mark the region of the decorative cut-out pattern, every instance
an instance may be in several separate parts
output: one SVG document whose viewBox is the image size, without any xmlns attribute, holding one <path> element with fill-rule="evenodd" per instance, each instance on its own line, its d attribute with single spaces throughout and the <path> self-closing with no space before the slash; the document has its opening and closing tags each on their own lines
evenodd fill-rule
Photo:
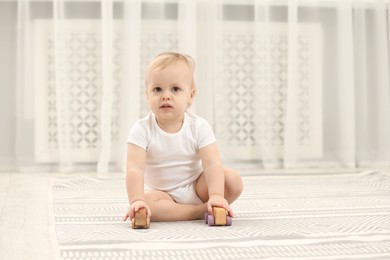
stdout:
<svg viewBox="0 0 390 260">
<path fill-rule="evenodd" d="M 64 140 L 61 140 L 62 145 L 65 145 L 72 149 L 83 149 L 98 148 L 99 131 L 100 127 L 99 122 L 100 112 L 101 90 L 100 42 L 96 33 L 71 33 L 64 38 L 64 45 L 68 47 L 63 50 L 63 58 L 67 63 L 62 67 L 65 79 L 61 82 L 62 85 L 57 87 L 55 77 L 56 71 L 54 57 L 53 35 L 49 34 L 47 39 L 49 48 L 47 52 L 48 56 L 48 70 L 49 74 L 48 83 L 48 119 L 47 123 L 49 128 L 48 135 L 49 140 L 48 144 L 50 149 L 58 149 L 59 143 L 57 139 L 59 135 L 58 131 L 63 131 Z M 68 106 L 62 108 L 63 122 L 65 124 L 58 128 L 58 99 L 57 94 L 58 88 L 62 88 L 60 98 L 65 99 L 60 101 L 62 105 L 69 104 Z"/>
<path fill-rule="evenodd" d="M 246 159 L 257 159 L 261 157 L 261 150 L 265 147 L 272 149 L 277 158 L 282 157 L 283 148 L 286 143 L 285 136 L 287 131 L 296 131 L 296 140 L 293 140 L 294 146 L 311 150 L 311 156 L 322 152 L 318 133 L 314 134 L 320 127 L 321 110 L 320 103 L 318 99 L 321 88 L 317 75 L 321 67 L 319 58 L 321 50 L 317 40 L 313 35 L 320 36 L 320 30 L 315 25 L 307 30 L 303 27 L 297 39 L 296 65 L 294 70 L 295 81 L 289 82 L 288 76 L 288 66 L 289 58 L 288 41 L 285 26 L 278 24 L 269 24 L 270 29 L 263 32 L 273 32 L 269 34 L 256 34 L 252 31 L 245 31 L 245 24 L 241 31 L 234 27 L 225 29 L 223 36 L 223 84 L 216 89 L 217 96 L 222 96 L 216 108 L 216 134 L 223 139 L 223 144 L 227 147 L 235 147 L 249 150 L 253 149 L 254 157 Z M 287 115 L 293 119 L 294 124 L 286 125 Z M 293 102 L 294 111 L 288 110 L 288 102 Z M 231 149 L 235 151 L 233 157 L 238 155 L 236 150 Z M 288 88 L 294 88 L 291 92 Z"/>
<path fill-rule="evenodd" d="M 321 106 L 319 100 L 321 86 L 317 77 L 320 66 L 318 37 L 321 31 L 315 26 L 303 27 L 297 38 L 296 77 L 294 95 L 289 97 L 288 66 L 288 44 L 285 26 L 278 24 L 269 24 L 272 34 L 254 34 L 247 25 L 238 22 L 226 27 L 222 33 L 223 44 L 220 49 L 222 59 L 218 61 L 216 70 L 222 72 L 216 80 L 215 91 L 217 98 L 214 108 L 215 121 L 214 128 L 219 141 L 226 147 L 242 149 L 242 156 L 248 160 L 263 158 L 259 147 L 267 147 L 280 156 L 286 141 L 285 136 L 288 126 L 297 133 L 294 142 L 300 153 L 312 156 L 321 152 L 321 138 L 318 134 L 321 120 Z M 92 21 L 66 23 L 66 33 L 60 35 L 62 46 L 53 46 L 53 34 L 49 22 L 41 21 L 36 24 L 37 38 L 36 57 L 43 57 L 37 60 L 37 74 L 41 80 L 36 82 L 41 94 L 36 107 L 36 157 L 38 161 L 56 161 L 59 148 L 65 149 L 74 156 L 73 161 L 80 162 L 93 162 L 97 160 L 100 148 L 102 88 L 101 39 L 99 26 L 88 26 Z M 141 36 L 140 69 L 140 116 L 146 115 L 149 110 L 146 102 L 144 76 L 148 62 L 161 51 L 174 50 L 178 49 L 178 39 L 176 22 L 168 22 L 157 25 L 150 22 L 144 24 Z M 118 141 L 119 131 L 119 114 L 121 74 L 121 64 L 123 35 L 115 32 L 113 44 L 113 54 L 112 73 L 113 77 L 111 139 L 113 144 Z M 287 111 L 288 104 L 293 99 L 295 111 Z M 295 124 L 286 126 L 286 112 Z M 54 57 L 58 57 L 60 66 L 56 67 Z"/>
<path fill-rule="evenodd" d="M 36 119 L 36 160 L 44 162 L 57 161 L 59 150 L 62 149 L 67 152 L 67 156 L 73 161 L 80 162 L 95 162 L 98 158 L 101 141 L 102 74 L 101 53 L 101 37 L 98 26 L 87 27 L 82 23 L 69 22 L 62 34 L 56 36 L 58 45 L 54 46 L 54 36 L 50 27 L 50 22 L 39 20 L 36 24 L 37 41 L 36 52 L 38 71 L 37 90 Z M 119 91 L 121 79 L 121 50 L 122 38 L 120 34 L 115 34 L 113 39 L 112 88 L 111 140 L 114 145 L 118 141 L 119 129 Z M 46 93 L 46 98 L 42 99 L 41 95 Z M 54 57 L 58 59 L 57 64 Z"/>
</svg>

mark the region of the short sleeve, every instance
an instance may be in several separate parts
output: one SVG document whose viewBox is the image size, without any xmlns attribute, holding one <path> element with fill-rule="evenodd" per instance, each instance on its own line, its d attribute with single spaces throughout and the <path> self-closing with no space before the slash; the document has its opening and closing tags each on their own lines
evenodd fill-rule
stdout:
<svg viewBox="0 0 390 260">
<path fill-rule="evenodd" d="M 147 150 L 148 146 L 148 133 L 146 125 L 142 124 L 141 121 L 137 121 L 131 129 L 128 136 L 127 143 L 135 144 L 136 145 L 146 150 Z"/>
<path fill-rule="evenodd" d="M 201 119 L 199 123 L 198 130 L 198 137 L 197 139 L 198 149 L 200 149 L 206 146 L 216 142 L 216 139 L 213 130 L 209 124 L 205 119 Z"/>
</svg>

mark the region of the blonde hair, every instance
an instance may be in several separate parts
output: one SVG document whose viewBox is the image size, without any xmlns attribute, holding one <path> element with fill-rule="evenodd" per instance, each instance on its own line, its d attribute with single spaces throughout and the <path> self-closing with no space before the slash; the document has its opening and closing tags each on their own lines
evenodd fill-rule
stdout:
<svg viewBox="0 0 390 260">
<path fill-rule="evenodd" d="M 152 72 L 157 69 L 163 69 L 169 65 L 173 63 L 178 61 L 183 62 L 187 65 L 192 75 L 192 89 L 196 89 L 195 80 L 195 63 L 194 59 L 190 56 L 188 55 L 175 52 L 165 52 L 159 54 L 150 62 L 146 72 L 145 81 L 146 87 L 147 85 L 148 79 L 151 73 Z"/>
</svg>

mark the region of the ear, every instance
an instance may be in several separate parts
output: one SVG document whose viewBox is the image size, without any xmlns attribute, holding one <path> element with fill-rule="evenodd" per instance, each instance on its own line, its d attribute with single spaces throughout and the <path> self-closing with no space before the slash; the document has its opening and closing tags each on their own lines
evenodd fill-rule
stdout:
<svg viewBox="0 0 390 260">
<path fill-rule="evenodd" d="M 196 88 L 192 88 L 191 91 L 191 100 L 193 100 L 196 94 Z"/>
<path fill-rule="evenodd" d="M 190 94 L 190 99 L 188 103 L 188 107 L 189 106 L 193 103 L 194 98 L 196 94 L 196 88 L 192 88 Z"/>
</svg>

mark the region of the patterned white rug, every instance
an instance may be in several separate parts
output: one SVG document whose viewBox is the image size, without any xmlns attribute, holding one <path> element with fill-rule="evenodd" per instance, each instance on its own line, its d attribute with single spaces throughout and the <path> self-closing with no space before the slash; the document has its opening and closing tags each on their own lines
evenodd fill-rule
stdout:
<svg viewBox="0 0 390 260">
<path fill-rule="evenodd" d="M 56 179 L 52 186 L 55 229 L 60 254 L 63 259 L 97 260 L 104 259 L 192 259 L 291 259 L 390 259 L 390 176 L 377 171 L 364 172 L 295 174 L 268 174 L 244 177 L 244 192 L 238 201 L 233 204 L 235 215 L 232 227 L 209 227 L 202 221 L 152 223 L 151 228 L 146 230 L 132 230 L 129 223 L 121 220 L 127 208 L 127 199 L 123 177 L 105 179 L 86 177 L 68 177 Z"/>
</svg>

